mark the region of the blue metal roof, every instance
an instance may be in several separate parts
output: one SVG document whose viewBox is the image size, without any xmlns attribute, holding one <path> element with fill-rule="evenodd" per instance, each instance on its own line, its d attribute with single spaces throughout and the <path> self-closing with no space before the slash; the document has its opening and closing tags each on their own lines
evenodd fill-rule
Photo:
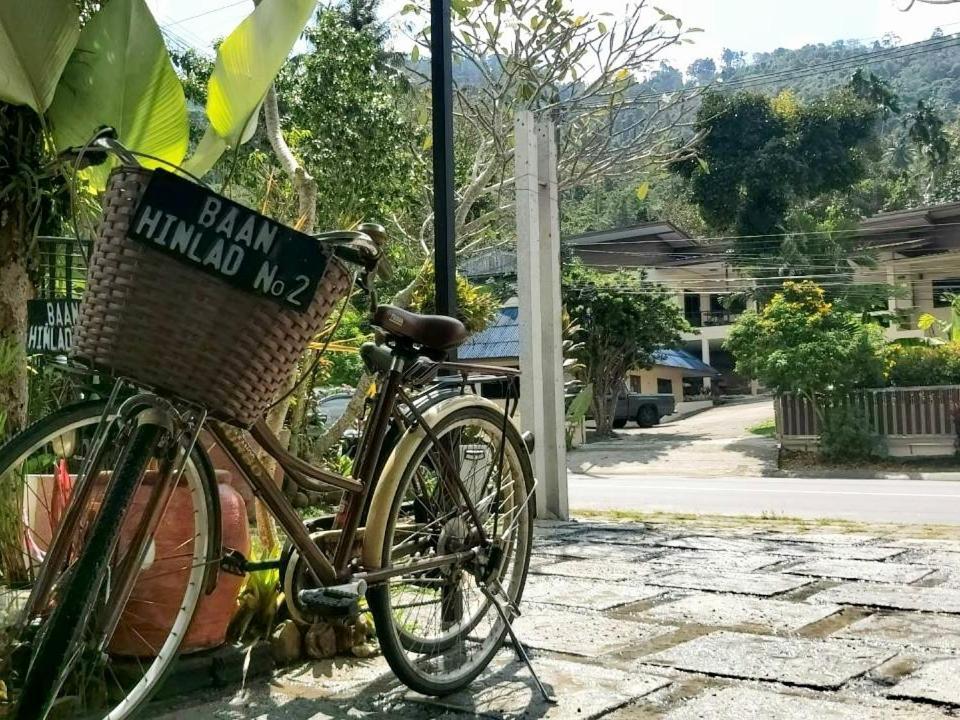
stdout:
<svg viewBox="0 0 960 720">
<path fill-rule="evenodd" d="M 684 376 L 709 377 L 719 375 L 718 371 L 690 353 L 683 350 L 662 350 L 654 353 L 654 358 L 657 365 L 679 368 L 684 371 Z"/>
<path fill-rule="evenodd" d="M 468 360 L 484 360 L 508 358 L 519 358 L 520 349 L 518 313 L 518 307 L 506 307 L 500 309 L 492 325 L 468 339 L 468 341 L 457 350 L 457 359 Z"/>
<path fill-rule="evenodd" d="M 472 336 L 457 352 L 458 359 L 477 361 L 499 359 L 518 359 L 520 354 L 518 307 L 504 307 L 499 310 L 493 324 L 484 330 Z M 657 365 L 680 368 L 686 377 L 710 377 L 718 375 L 718 371 L 691 354 L 683 350 L 662 350 L 654 354 Z"/>
</svg>

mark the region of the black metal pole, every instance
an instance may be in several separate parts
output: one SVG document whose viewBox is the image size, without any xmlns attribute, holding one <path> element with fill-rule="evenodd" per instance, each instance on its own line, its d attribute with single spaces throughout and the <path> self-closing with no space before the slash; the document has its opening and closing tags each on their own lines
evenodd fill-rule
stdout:
<svg viewBox="0 0 960 720">
<path fill-rule="evenodd" d="M 453 94 L 451 21 L 450 0 L 431 0 L 431 61 L 434 207 L 434 260 L 436 307 L 438 314 L 455 316 L 457 311 L 456 292 L 454 152 L 453 135 Z"/>
</svg>

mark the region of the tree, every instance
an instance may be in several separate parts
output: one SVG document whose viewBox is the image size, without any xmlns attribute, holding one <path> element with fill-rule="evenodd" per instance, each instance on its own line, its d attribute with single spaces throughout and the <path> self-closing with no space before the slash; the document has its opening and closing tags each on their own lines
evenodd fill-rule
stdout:
<svg viewBox="0 0 960 720">
<path fill-rule="evenodd" d="M 725 347 L 734 355 L 737 373 L 757 380 L 776 393 L 796 392 L 813 401 L 824 395 L 838 394 L 857 388 L 883 386 L 883 331 L 877 324 L 863 322 L 862 316 L 826 301 L 824 289 L 811 282 L 785 282 L 783 287 L 760 312 L 750 311 L 741 316 L 732 328 Z"/>
<path fill-rule="evenodd" d="M 593 387 L 592 407 L 598 437 L 609 437 L 612 433 L 613 413 L 626 373 L 633 368 L 650 368 L 653 364 L 655 351 L 676 346 L 681 342 L 681 333 L 689 329 L 681 311 L 665 288 L 647 281 L 643 273 L 623 271 L 603 273 L 587 268 L 578 262 L 566 266 L 563 281 L 563 305 L 573 323 L 582 329 L 578 354 L 586 382 Z"/>
<path fill-rule="evenodd" d="M 529 110 L 558 121 L 559 180 L 561 192 L 597 179 L 634 177 L 642 170 L 686 154 L 688 142 L 680 140 L 684 107 L 696 100 L 692 94 L 645 92 L 638 78 L 657 67 L 663 54 L 699 29 L 683 27 L 682 21 L 645 0 L 629 5 L 621 21 L 589 13 L 577 14 L 562 0 L 475 0 L 455 3 L 454 53 L 458 79 L 456 93 L 458 170 L 456 228 L 460 253 L 512 239 L 514 178 L 514 123 L 517 111 Z M 419 45 L 413 52 L 410 72 L 418 74 L 423 50 L 429 51 L 429 29 L 418 34 Z M 425 215 L 419 234 L 424 243 L 431 237 L 432 215 Z M 425 5 L 414 10 L 419 16 L 427 13 Z"/>
<path fill-rule="evenodd" d="M 716 79 L 717 71 L 717 67 L 715 62 L 712 58 L 706 57 L 697 59 L 687 67 L 687 74 L 699 85 L 707 85 L 711 83 Z"/>
<path fill-rule="evenodd" d="M 405 100 L 398 71 L 378 63 L 383 51 L 373 25 L 365 21 L 362 2 L 353 21 L 361 24 L 361 30 L 351 26 L 340 11 L 321 10 L 303 35 L 310 48 L 288 62 L 277 81 L 278 101 L 291 144 L 316 184 L 316 222 L 323 227 L 347 226 L 358 221 L 392 218 L 420 199 L 418 178 L 425 174 L 421 156 L 414 150 L 424 135 L 423 129 L 404 112 Z"/>
<path fill-rule="evenodd" d="M 688 181 L 692 197 L 709 229 L 719 235 L 736 235 L 730 261 L 755 276 L 778 274 L 766 272 L 780 250 L 779 236 L 785 231 L 789 210 L 828 193 L 849 189 L 866 175 L 866 159 L 873 151 L 880 112 L 874 99 L 865 100 L 850 87 L 843 87 L 820 99 L 804 103 L 791 93 L 783 92 L 774 98 L 753 92 L 707 92 L 697 113 L 695 127 L 704 134 L 697 147 L 698 158 L 676 161 L 671 167 Z"/>
</svg>

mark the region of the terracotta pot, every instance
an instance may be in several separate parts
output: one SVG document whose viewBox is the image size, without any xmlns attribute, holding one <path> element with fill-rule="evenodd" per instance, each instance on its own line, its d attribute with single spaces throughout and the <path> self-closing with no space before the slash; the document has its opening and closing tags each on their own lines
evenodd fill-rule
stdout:
<svg viewBox="0 0 960 720">
<path fill-rule="evenodd" d="M 154 540 L 153 564 L 141 572 L 109 647 L 111 654 L 142 657 L 151 656 L 168 635 L 182 600 L 193 547 L 193 506 L 188 488 L 178 487 L 175 491 L 162 524 Z M 228 626 L 236 607 L 236 598 L 244 578 L 220 572 L 215 590 L 211 594 L 202 596 L 180 652 L 192 652 L 219 646 L 224 643 Z M 251 550 L 245 504 L 239 493 L 227 483 L 218 484 L 222 518 L 222 544 L 246 554 Z M 121 534 L 122 542 L 131 535 L 149 495 L 149 474 L 144 485 L 137 493 Z"/>
</svg>

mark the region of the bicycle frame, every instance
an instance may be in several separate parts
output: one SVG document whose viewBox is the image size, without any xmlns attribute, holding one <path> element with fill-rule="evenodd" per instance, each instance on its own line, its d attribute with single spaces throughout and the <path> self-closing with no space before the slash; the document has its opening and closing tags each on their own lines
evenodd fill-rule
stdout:
<svg viewBox="0 0 960 720">
<path fill-rule="evenodd" d="M 241 471 L 254 492 L 280 524 L 315 578 L 321 585 L 330 585 L 350 579 L 362 579 L 371 585 L 401 574 L 441 567 L 470 559 L 476 551 L 468 551 L 411 562 L 398 569 L 390 568 L 352 572 L 350 565 L 354 544 L 363 531 L 360 522 L 364 508 L 377 483 L 376 473 L 390 419 L 406 424 L 397 409 L 404 406 L 413 420 L 436 444 L 437 438 L 403 388 L 404 370 L 417 359 L 417 354 L 397 349 L 385 381 L 377 394 L 373 410 L 361 437 L 352 477 L 346 477 L 309 464 L 287 452 L 263 420 L 253 427 L 250 434 L 255 441 L 283 470 L 292 481 L 303 489 L 332 488 L 344 491 L 345 497 L 333 529 L 325 535 L 330 539 L 337 538 L 332 561 L 311 537 L 299 515 L 262 463 L 243 443 L 239 432 L 218 423 L 212 423 L 209 428 L 220 446 Z M 436 363 L 436 369 L 460 373 L 466 385 L 470 373 L 481 372 L 490 376 L 517 377 L 520 373 L 513 369 L 461 363 Z M 483 533 L 477 510 L 457 473 L 449 473 L 468 512 Z M 446 449 L 439 445 L 443 463 L 453 468 Z"/>
</svg>

